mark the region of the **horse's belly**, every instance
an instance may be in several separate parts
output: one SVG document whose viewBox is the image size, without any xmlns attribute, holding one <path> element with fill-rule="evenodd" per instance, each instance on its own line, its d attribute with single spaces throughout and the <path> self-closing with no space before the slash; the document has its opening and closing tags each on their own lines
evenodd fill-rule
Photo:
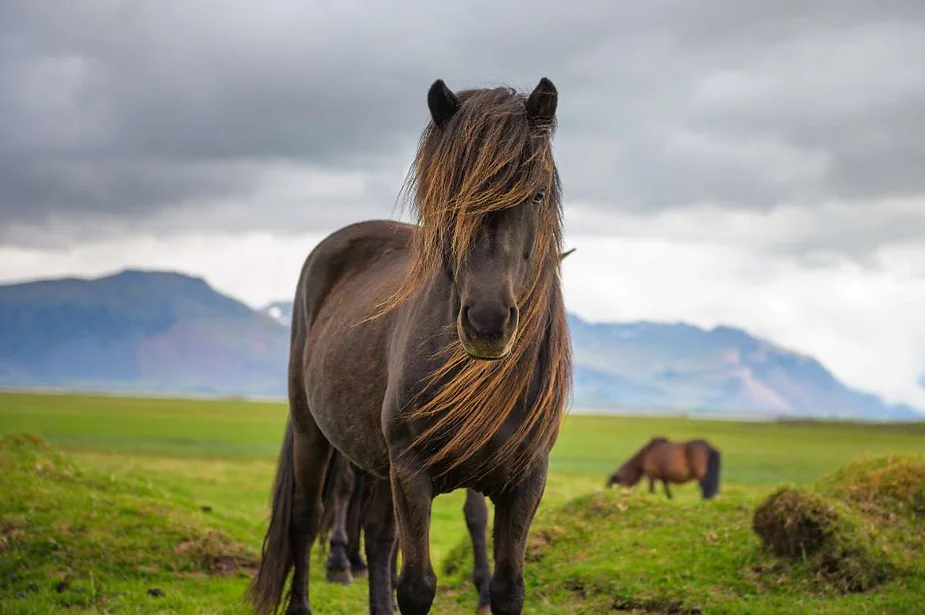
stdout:
<svg viewBox="0 0 925 615">
<path fill-rule="evenodd" d="M 387 382 L 386 355 L 386 327 L 384 321 L 378 319 L 360 324 L 375 306 L 378 297 L 371 301 L 353 285 L 345 284 L 343 288 L 329 296 L 319 311 L 308 333 L 304 361 L 305 385 L 309 407 L 317 425 L 329 442 L 353 462 L 366 471 L 381 477 L 387 477 L 389 464 L 388 451 L 381 426 L 382 403 Z"/>
<path fill-rule="evenodd" d="M 691 479 L 690 470 L 686 458 L 681 452 L 673 450 L 669 450 L 658 456 L 659 457 L 647 463 L 646 473 L 672 483 L 683 483 Z"/>
</svg>

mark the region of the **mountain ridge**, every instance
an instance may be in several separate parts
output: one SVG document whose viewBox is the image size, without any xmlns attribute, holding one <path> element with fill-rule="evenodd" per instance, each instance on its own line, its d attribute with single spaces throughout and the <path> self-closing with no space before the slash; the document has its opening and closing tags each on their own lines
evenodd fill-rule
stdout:
<svg viewBox="0 0 925 615">
<path fill-rule="evenodd" d="M 111 391 L 138 391 L 222 395 L 285 397 L 291 301 L 275 301 L 258 311 L 213 289 L 205 279 L 173 271 L 130 269 L 95 278 L 70 277 L 0 285 L 0 386 Z M 905 404 L 887 404 L 874 394 L 852 389 L 835 378 L 819 361 L 725 324 L 707 330 L 684 322 L 666 323 L 653 322 L 593 323 L 568 313 L 575 360 L 573 407 L 608 412 L 618 408 L 698 414 L 770 415 L 797 418 L 841 418 L 871 420 L 924 420 L 925 416 Z"/>
</svg>

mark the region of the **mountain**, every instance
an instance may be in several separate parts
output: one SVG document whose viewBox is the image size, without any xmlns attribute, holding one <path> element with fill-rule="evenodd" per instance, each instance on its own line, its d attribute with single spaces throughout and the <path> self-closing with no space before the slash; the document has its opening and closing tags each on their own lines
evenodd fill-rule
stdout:
<svg viewBox="0 0 925 615">
<path fill-rule="evenodd" d="M 242 303 L 215 291 L 204 280 L 175 273 L 130 270 L 97 279 L 54 279 L 0 287 L 0 384 L 8 386 L 62 387 L 156 391 L 277 395 L 285 389 L 289 332 L 278 323 L 255 312 Z"/>
<path fill-rule="evenodd" d="M 574 403 L 578 406 L 683 409 L 694 412 L 759 414 L 764 413 L 794 417 L 827 417 L 888 420 L 925 418 L 909 405 L 888 405 L 875 395 L 855 390 L 838 381 L 819 361 L 754 337 L 740 329 L 722 326 L 707 330 L 684 323 L 671 324 L 644 322 L 592 324 L 570 314 L 568 318 L 574 353 L 575 373 Z"/>
<path fill-rule="evenodd" d="M 257 311 L 212 289 L 204 280 L 175 273 L 131 270 L 96 279 L 69 278 L 0 286 L 0 386 L 42 387 L 270 396 L 285 396 L 291 302 L 277 301 Z M 816 361 L 730 327 L 704 329 L 681 323 L 590 323 L 572 314 L 568 317 L 575 357 L 573 407 L 607 412 L 622 409 L 651 412 L 719 413 L 754 416 L 831 417 L 872 420 L 925 419 L 909 406 L 886 404 L 876 396 L 849 388 Z"/>
</svg>

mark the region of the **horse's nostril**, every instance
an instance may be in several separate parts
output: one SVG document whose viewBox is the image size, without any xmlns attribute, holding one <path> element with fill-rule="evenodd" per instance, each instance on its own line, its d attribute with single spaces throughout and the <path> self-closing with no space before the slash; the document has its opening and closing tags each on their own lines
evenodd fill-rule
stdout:
<svg viewBox="0 0 925 615">
<path fill-rule="evenodd" d="M 471 306 L 464 306 L 462 316 L 476 335 L 486 338 L 500 338 L 504 336 L 510 324 L 516 316 L 516 310 L 496 305 L 483 305 L 478 304 Z"/>
</svg>

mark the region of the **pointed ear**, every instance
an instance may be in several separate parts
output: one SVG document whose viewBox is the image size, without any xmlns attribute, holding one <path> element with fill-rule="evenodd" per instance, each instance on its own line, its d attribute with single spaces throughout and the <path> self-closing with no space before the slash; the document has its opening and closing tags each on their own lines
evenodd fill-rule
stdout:
<svg viewBox="0 0 925 615">
<path fill-rule="evenodd" d="M 552 81 L 544 76 L 529 96 L 526 102 L 526 108 L 529 121 L 536 125 L 544 125 L 552 122 L 555 116 L 557 106 L 558 94 L 557 90 Z"/>
<path fill-rule="evenodd" d="M 446 85 L 442 79 L 437 79 L 432 85 L 428 92 L 428 106 L 434 123 L 439 126 L 443 126 L 456 112 L 460 106 L 460 102 L 458 98 Z"/>
</svg>

